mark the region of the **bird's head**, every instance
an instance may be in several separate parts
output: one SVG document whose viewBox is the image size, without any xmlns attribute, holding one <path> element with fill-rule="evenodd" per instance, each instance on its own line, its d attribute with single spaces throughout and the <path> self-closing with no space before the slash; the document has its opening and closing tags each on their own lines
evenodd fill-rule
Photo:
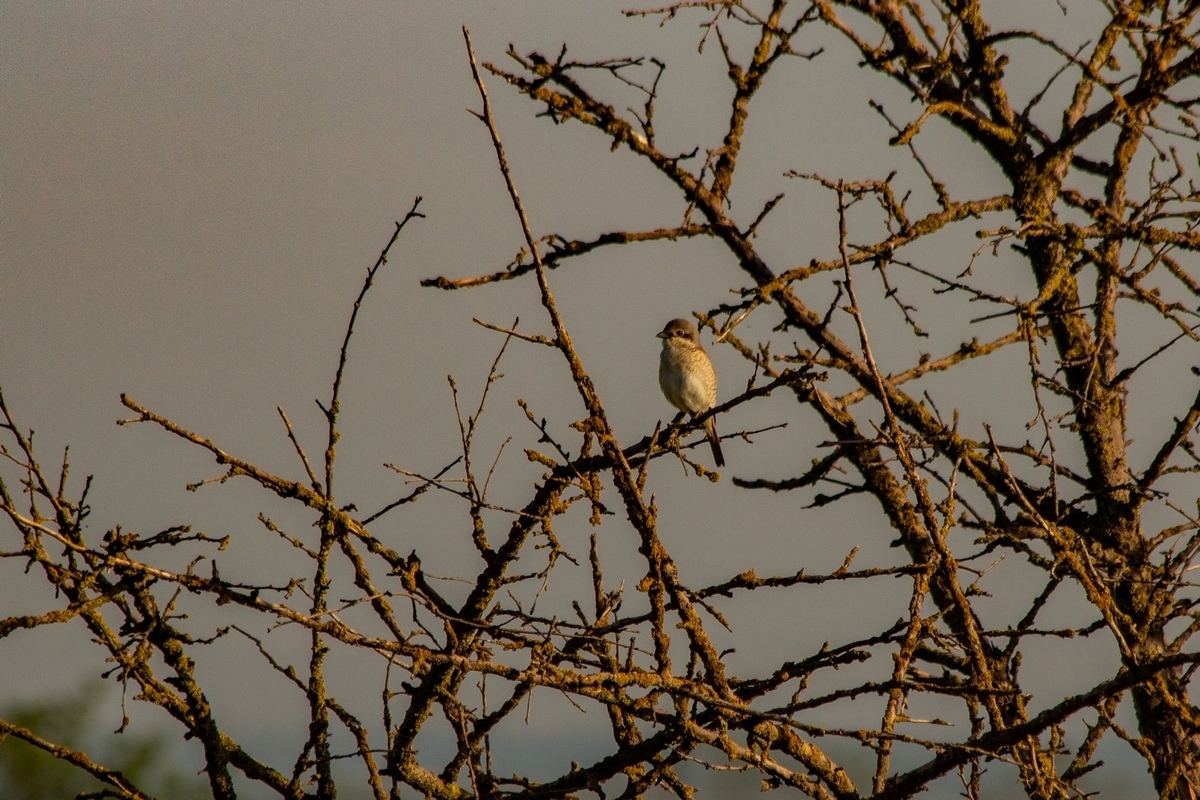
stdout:
<svg viewBox="0 0 1200 800">
<path fill-rule="evenodd" d="M 687 319 L 677 318 L 667 323 L 663 330 L 655 335 L 666 342 L 675 341 L 684 341 L 699 345 L 699 333 L 695 325 Z"/>
</svg>

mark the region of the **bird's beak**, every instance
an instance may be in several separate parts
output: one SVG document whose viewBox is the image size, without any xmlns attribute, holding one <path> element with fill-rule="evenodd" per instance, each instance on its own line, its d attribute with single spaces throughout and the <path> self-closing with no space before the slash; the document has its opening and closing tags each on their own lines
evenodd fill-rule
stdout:
<svg viewBox="0 0 1200 800">
<path fill-rule="evenodd" d="M 655 333 L 656 338 L 664 339 L 668 337 L 667 331 L 663 331 L 656 334 Z"/>
</svg>

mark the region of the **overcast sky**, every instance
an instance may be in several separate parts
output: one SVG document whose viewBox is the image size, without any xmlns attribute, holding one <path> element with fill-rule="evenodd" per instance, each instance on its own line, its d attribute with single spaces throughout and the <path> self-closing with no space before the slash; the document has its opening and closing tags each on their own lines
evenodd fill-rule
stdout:
<svg viewBox="0 0 1200 800">
<path fill-rule="evenodd" d="M 502 269 L 523 243 L 484 129 L 465 109 L 479 107 L 459 28 L 469 26 L 481 61 L 504 62 L 507 44 L 552 55 L 566 42 L 578 58 L 653 55 L 667 63 L 657 124 L 660 147 L 681 152 L 718 146 L 727 115 L 725 69 L 717 47 L 698 54 L 695 18 L 668 25 L 621 16 L 622 2 L 496 3 L 6 3 L 0 21 L 0 387 L 22 426 L 34 428 L 46 465 L 70 443 L 74 477 L 94 474 L 92 537 L 117 524 L 145 533 L 186 522 L 235 541 L 218 559 L 224 576 L 278 574 L 278 548 L 255 519 L 261 510 L 305 532 L 310 521 L 245 483 L 184 492 L 184 484 L 220 474 L 208 458 L 157 429 L 116 426 L 122 392 L 251 461 L 296 479 L 302 474 L 274 409 L 283 405 L 311 453 L 323 446 L 316 398 L 327 399 L 342 333 L 365 272 L 417 195 L 426 218 L 408 226 L 360 312 L 344 390 L 345 432 L 339 501 L 374 511 L 406 490 L 385 464 L 434 473 L 457 455 L 458 430 L 446 377 L 453 373 L 471 409 L 502 339 L 471 318 L 543 333 L 548 327 L 531 280 L 453 294 L 418 286 L 422 277 L 468 275 Z M 828 193 L 783 177 L 787 169 L 854 178 L 882 177 L 893 169 L 923 191 L 905 152 L 887 149 L 887 126 L 866 104 L 873 97 L 907 120 L 908 101 L 883 82 L 847 84 L 852 56 L 835 47 L 814 62 L 788 61 L 757 103 L 733 203 L 743 219 L 781 190 L 790 196 L 763 230 L 762 252 L 781 269 L 832 255 L 837 223 Z M 551 284 L 621 440 L 633 443 L 672 413 L 656 387 L 657 331 L 667 319 L 715 306 L 746 281 L 719 245 L 694 243 L 629 247 L 597 253 L 553 274 Z M 889 532 L 857 527 L 853 504 L 801 511 L 806 498 L 755 494 L 687 477 L 664 459 L 651 478 L 662 508 L 661 530 L 688 583 L 702 584 L 753 567 L 760 573 L 833 570 L 854 545 L 866 564 L 888 560 Z M 555 126 L 497 79 L 487 81 L 534 233 L 584 238 L 609 230 L 679 224 L 684 203 L 666 182 L 580 125 Z M 562 433 L 583 412 L 561 359 L 543 348 L 513 343 L 478 440 L 486 462 L 512 434 L 496 496 L 517 506 L 540 471 L 520 455 L 538 439 L 515 404 L 522 397 Z M 11 636 L 0 643 L 0 707 L 96 676 L 107 667 L 78 625 Z M 788 478 L 822 455 L 822 432 L 805 429 L 784 397 L 722 419 L 723 431 L 792 419 L 784 432 L 726 445 L 727 476 Z M 419 548 L 428 569 L 451 574 L 471 553 L 465 514 L 451 499 L 430 497 L 426 509 L 375 532 L 400 551 Z M 243 670 L 267 677 L 242 642 L 214 647 L 205 670 L 223 719 L 250 741 L 280 735 L 247 700 Z M 746 619 L 740 652 L 847 638 L 847 625 L 875 631 L 880 623 L 850 590 L 825 590 L 820 599 L 854 610 L 842 618 L 796 615 L 796 631 L 759 631 Z M 1000 188 L 995 171 L 978 153 L 933 130 L 931 158 L 958 192 Z M 2 614 L 42 611 L 54 601 L 16 562 L 0 562 Z M 713 350 L 726 398 L 744 386 L 752 371 L 735 353 Z M 1071 30 L 1054 1 L 1022 0 L 996 8 Z M 300 698 L 275 685 L 252 696 L 298 707 Z M 586 556 L 586 525 L 563 534 L 577 557 Z M 882 356 L 912 361 L 911 345 L 880 341 Z M 963 400 L 981 416 L 1004 405 L 1003 396 Z M 964 331 L 928 324 L 952 348 Z M 766 335 L 772 320 L 765 317 L 741 333 Z M 367 697 L 379 693 L 377 670 L 362 682 Z M 612 544 L 617 573 L 633 556 Z M 932 256 L 966 261 L 974 241 L 964 250 Z M 937 300 L 929 298 L 925 323 L 937 322 Z"/>
</svg>

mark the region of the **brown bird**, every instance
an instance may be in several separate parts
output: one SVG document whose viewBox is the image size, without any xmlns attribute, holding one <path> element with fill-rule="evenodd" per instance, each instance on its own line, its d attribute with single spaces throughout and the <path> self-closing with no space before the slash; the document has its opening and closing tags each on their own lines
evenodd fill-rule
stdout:
<svg viewBox="0 0 1200 800">
<path fill-rule="evenodd" d="M 659 381 L 662 392 L 672 406 L 695 417 L 704 413 L 716 404 L 717 390 L 717 376 L 711 360 L 701 344 L 698 330 L 690 320 L 680 318 L 671 320 L 657 336 L 663 340 L 659 370 Z M 716 465 L 721 468 L 725 465 L 713 416 L 703 423 Z"/>
</svg>

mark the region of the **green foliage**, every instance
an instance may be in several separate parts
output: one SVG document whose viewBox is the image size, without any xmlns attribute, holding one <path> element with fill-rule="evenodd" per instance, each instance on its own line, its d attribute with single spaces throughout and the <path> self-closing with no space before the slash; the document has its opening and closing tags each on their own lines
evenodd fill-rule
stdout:
<svg viewBox="0 0 1200 800">
<path fill-rule="evenodd" d="M 0 713 L 0 718 L 29 730 L 46 740 L 86 753 L 95 761 L 120 772 L 137 786 L 152 795 L 180 800 L 197 800 L 208 796 L 206 782 L 178 765 L 178 752 L 171 739 L 161 732 L 135 732 L 128 730 L 119 736 L 101 736 L 108 721 L 100 715 L 105 686 L 90 682 L 68 694 L 33 699 L 11 706 Z M 5 800 L 67 800 L 83 793 L 98 792 L 107 787 L 87 772 L 15 737 L 0 741 L 0 796 Z"/>
</svg>

